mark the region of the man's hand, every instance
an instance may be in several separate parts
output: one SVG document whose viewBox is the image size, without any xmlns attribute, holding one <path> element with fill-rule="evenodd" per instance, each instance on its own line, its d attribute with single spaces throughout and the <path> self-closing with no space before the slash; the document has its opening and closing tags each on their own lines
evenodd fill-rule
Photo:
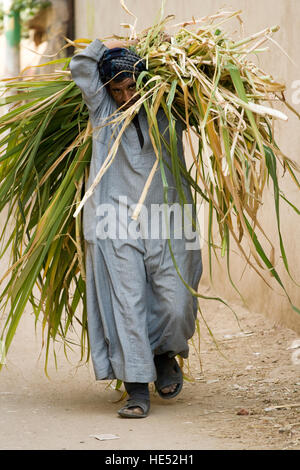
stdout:
<svg viewBox="0 0 300 470">
<path fill-rule="evenodd" d="M 104 43 L 106 47 L 110 49 L 118 47 L 123 48 L 127 48 L 130 46 L 136 45 L 138 43 L 138 39 L 134 39 L 136 40 L 114 40 L 108 41 Z"/>
</svg>

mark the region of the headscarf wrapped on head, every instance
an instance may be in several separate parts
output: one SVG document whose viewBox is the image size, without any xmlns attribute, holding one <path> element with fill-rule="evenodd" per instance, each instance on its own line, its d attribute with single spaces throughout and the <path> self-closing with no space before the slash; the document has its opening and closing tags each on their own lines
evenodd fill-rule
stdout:
<svg viewBox="0 0 300 470">
<path fill-rule="evenodd" d="M 138 55 L 129 49 L 116 47 L 118 48 L 107 49 L 104 54 L 102 59 L 99 64 L 99 70 L 101 79 L 103 83 L 107 83 L 111 80 L 121 81 L 127 78 L 132 78 L 136 80 L 138 76 L 141 72 L 146 70 L 146 65 L 144 60 Z"/>
</svg>

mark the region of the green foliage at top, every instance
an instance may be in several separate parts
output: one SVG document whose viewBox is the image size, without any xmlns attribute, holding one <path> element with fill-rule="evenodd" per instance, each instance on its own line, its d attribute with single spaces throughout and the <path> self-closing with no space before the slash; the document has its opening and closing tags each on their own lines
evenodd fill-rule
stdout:
<svg viewBox="0 0 300 470">
<path fill-rule="evenodd" d="M 22 26 L 23 37 L 27 35 L 27 29 L 26 25 L 29 19 L 35 15 L 40 9 L 45 8 L 51 5 L 51 1 L 45 0 L 14 0 L 11 9 L 11 13 L 20 12 L 20 19 Z M 0 0 L 0 33 L 4 32 L 3 31 L 4 23 L 4 11 L 3 4 Z"/>
</svg>

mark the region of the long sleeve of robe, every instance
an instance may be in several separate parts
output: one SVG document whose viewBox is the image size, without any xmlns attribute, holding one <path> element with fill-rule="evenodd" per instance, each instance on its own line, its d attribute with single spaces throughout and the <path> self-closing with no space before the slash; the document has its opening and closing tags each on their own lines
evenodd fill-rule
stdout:
<svg viewBox="0 0 300 470">
<path fill-rule="evenodd" d="M 183 229 L 178 237 L 175 212 L 170 211 L 169 222 L 171 253 L 168 238 L 163 230 L 163 219 L 164 189 L 159 165 L 154 176 L 139 219 L 135 222 L 131 217 L 132 211 L 138 202 L 156 158 L 150 137 L 146 113 L 143 106 L 138 114 L 143 143 L 133 122 L 127 127 L 121 139 L 116 157 L 84 207 L 84 237 L 86 241 L 86 273 L 88 327 L 92 360 L 97 380 L 117 378 L 127 382 L 150 382 L 156 379 L 153 355 L 168 352 L 170 356 L 179 354 L 186 359 L 189 350 L 188 341 L 194 333 L 197 313 L 197 298 L 192 296 L 187 286 L 197 289 L 202 273 L 201 253 L 198 241 L 192 243 L 193 248 L 188 248 L 190 240 Z M 95 40 L 84 50 L 73 57 L 70 63 L 72 77 L 81 90 L 88 108 L 93 130 L 93 152 L 90 168 L 88 186 L 93 182 L 106 157 L 116 135 L 109 118 L 116 110 L 116 105 L 100 79 L 98 65 L 106 47 L 101 41 Z M 172 173 L 170 156 L 164 147 L 165 172 L 168 185 L 168 204 L 178 208 L 179 200 Z M 165 140 L 169 140 L 168 121 L 163 111 L 159 109 L 157 116 L 159 129 Z M 183 127 L 178 120 L 176 125 L 178 154 L 185 166 L 182 139 Z M 182 181 L 187 200 L 192 205 L 192 196 L 189 186 Z M 176 261 L 180 277 L 174 265 L 172 253 Z"/>
</svg>

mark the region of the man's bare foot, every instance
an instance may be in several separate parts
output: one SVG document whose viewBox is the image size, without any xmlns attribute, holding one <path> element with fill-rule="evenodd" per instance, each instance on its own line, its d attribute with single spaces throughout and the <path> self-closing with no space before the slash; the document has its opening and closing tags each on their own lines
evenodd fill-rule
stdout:
<svg viewBox="0 0 300 470">
<path fill-rule="evenodd" d="M 133 414 L 140 415 L 141 415 L 145 412 L 139 407 L 135 407 L 137 408 L 130 408 L 126 410 L 123 411 L 123 413 L 129 415 L 129 416 Z"/>
<path fill-rule="evenodd" d="M 182 388 L 183 382 L 183 377 L 182 372 L 178 363 L 177 362 L 175 357 L 169 357 L 167 352 L 161 355 L 155 355 L 154 357 L 155 367 L 156 365 L 157 378 L 155 384 L 156 389 L 161 397 L 167 399 L 173 398 L 179 394 Z"/>
<path fill-rule="evenodd" d="M 128 395 L 128 399 L 126 404 L 118 413 L 123 417 L 127 417 L 132 418 L 137 417 L 143 417 L 147 416 L 150 408 L 150 399 L 148 387 L 148 383 L 132 383 L 124 382 L 125 389 Z"/>
<path fill-rule="evenodd" d="M 177 384 L 173 384 L 167 387 L 165 387 L 161 389 L 161 392 L 166 394 L 171 393 L 172 393 L 176 390 L 177 386 Z"/>
<path fill-rule="evenodd" d="M 129 398 L 126 403 L 124 407 L 121 408 L 118 412 L 119 415 L 124 418 L 142 418 L 147 417 L 150 409 L 150 400 L 144 399 L 133 398 Z"/>
</svg>

